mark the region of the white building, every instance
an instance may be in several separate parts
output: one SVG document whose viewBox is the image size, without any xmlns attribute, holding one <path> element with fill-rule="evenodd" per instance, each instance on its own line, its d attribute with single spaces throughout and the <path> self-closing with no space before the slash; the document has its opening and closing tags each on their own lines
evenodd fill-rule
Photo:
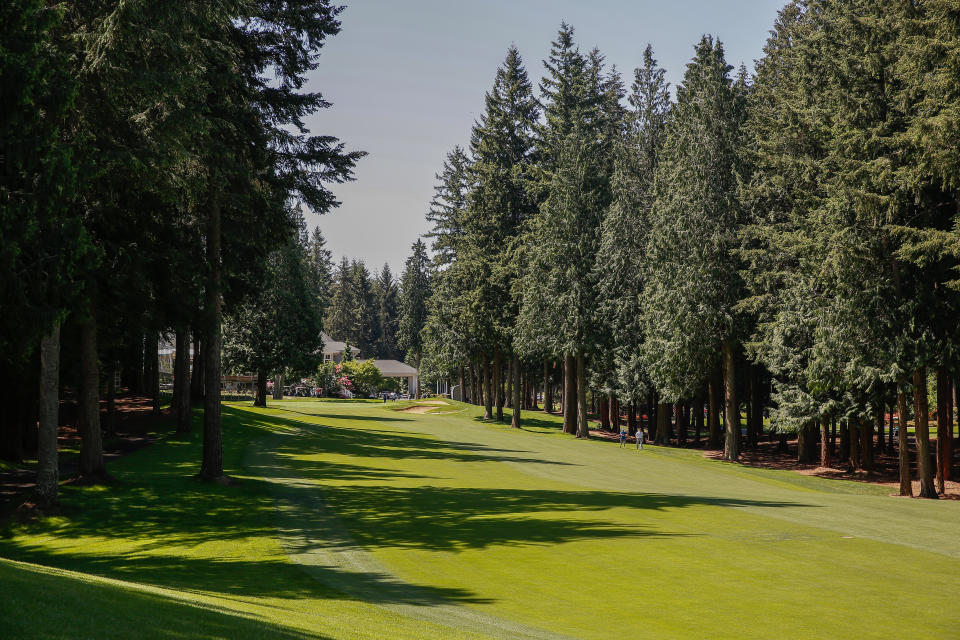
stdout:
<svg viewBox="0 0 960 640">
<path fill-rule="evenodd" d="M 385 378 L 401 378 L 406 379 L 407 388 L 412 397 L 416 395 L 418 386 L 418 373 L 416 368 L 396 360 L 373 360 L 374 364 Z"/>
<path fill-rule="evenodd" d="M 323 363 L 334 362 L 341 362 L 343 359 L 343 355 L 346 349 L 346 342 L 333 340 L 327 333 L 322 332 L 321 336 L 324 344 L 322 351 Z M 353 345 L 350 346 L 353 359 L 357 360 L 361 359 L 359 350 Z"/>
</svg>

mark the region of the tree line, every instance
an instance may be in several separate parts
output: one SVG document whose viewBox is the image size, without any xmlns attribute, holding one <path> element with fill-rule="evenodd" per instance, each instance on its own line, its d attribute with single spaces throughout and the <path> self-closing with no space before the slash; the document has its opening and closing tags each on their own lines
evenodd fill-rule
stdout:
<svg viewBox="0 0 960 640">
<path fill-rule="evenodd" d="M 310 134 L 303 119 L 330 105 L 323 95 L 304 86 L 326 39 L 340 32 L 339 7 L 326 0 L 230 0 L 69 3 L 11 0 L 0 8 L 0 263 L 0 376 L 8 401 L 0 416 L 0 456 L 11 461 L 37 451 L 39 498 L 54 502 L 58 486 L 57 441 L 61 392 L 76 398 L 80 437 L 79 473 L 94 482 L 105 478 L 101 427 L 110 432 L 112 410 L 102 426 L 99 403 L 102 394 L 111 408 L 117 377 L 125 387 L 159 397 L 158 342 L 161 333 L 172 336 L 176 346 L 173 410 L 179 430 L 190 430 L 190 398 L 203 402 L 203 451 L 199 476 L 224 482 L 220 409 L 222 361 L 269 374 L 281 365 L 297 368 L 297 356 L 319 347 L 319 332 L 331 288 L 319 263 L 329 259 L 318 231 L 307 239 L 299 205 L 322 214 L 338 204 L 327 185 L 348 180 L 363 152 L 349 151 L 334 136 Z M 188 372 L 191 343 L 194 351 L 193 378 Z"/>
<path fill-rule="evenodd" d="M 564 432 L 589 438 L 588 409 L 596 407 L 604 423 L 619 427 L 624 413 L 631 433 L 645 427 L 656 442 L 686 444 L 690 433 L 734 462 L 762 436 L 766 419 L 782 441 L 796 433 L 799 459 L 829 466 L 839 430 L 841 456 L 853 470 L 871 470 L 877 449 L 891 448 L 894 411 L 897 415 L 901 495 L 912 495 L 911 468 L 915 463 L 922 497 L 935 498 L 952 471 L 952 417 L 956 395 L 960 174 L 960 81 L 956 53 L 960 40 L 960 13 L 947 1 L 793 0 L 780 11 L 754 73 L 728 65 L 719 39 L 703 36 L 673 96 L 649 45 L 629 85 L 596 48 L 584 53 L 575 45 L 573 28 L 562 23 L 536 90 L 515 47 L 509 48 L 470 135 L 469 147 L 450 150 L 439 173 L 428 216 L 433 255 L 427 315 L 421 332 L 425 372 L 458 380 L 471 402 L 484 405 L 484 417 L 502 420 L 504 404 L 512 405 L 514 427 L 541 396 L 548 412 L 560 401 Z M 928 382 L 936 389 L 937 451 L 931 452 Z M 909 446 L 907 421 L 912 414 L 915 452 Z"/>
</svg>

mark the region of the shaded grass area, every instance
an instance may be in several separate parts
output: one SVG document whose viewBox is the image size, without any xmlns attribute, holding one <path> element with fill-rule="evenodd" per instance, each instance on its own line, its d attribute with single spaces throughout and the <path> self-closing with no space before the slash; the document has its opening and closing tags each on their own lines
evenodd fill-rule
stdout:
<svg viewBox="0 0 960 640">
<path fill-rule="evenodd" d="M 295 640 L 321 637 L 269 625 L 227 609 L 208 606 L 199 601 L 145 590 L 115 582 L 29 564 L 17 563 L 0 559 L 0 582 L 4 589 L 3 610 L 17 615 L 3 615 L 3 638 L 73 638 L 126 639 L 134 635 L 138 638 L 277 638 L 283 640 Z"/>
</svg>

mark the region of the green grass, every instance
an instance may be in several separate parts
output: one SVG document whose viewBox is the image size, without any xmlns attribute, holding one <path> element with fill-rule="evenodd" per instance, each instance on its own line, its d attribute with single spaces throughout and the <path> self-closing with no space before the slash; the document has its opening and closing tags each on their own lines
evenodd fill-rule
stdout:
<svg viewBox="0 0 960 640">
<path fill-rule="evenodd" d="M 952 637 L 960 623 L 951 593 L 960 571 L 960 504 L 890 498 L 885 488 L 708 461 L 695 451 L 650 447 L 641 453 L 610 442 L 581 442 L 558 433 L 555 418 L 531 412 L 523 430 L 480 422 L 476 408 L 456 403 L 429 415 L 393 411 L 416 403 L 342 402 L 290 399 L 256 411 L 244 403 L 224 407 L 225 465 L 239 483 L 225 488 L 194 481 L 200 437 L 173 436 L 110 464 L 116 483 L 108 487 L 63 487 L 64 513 L 41 523 L 10 529 L 0 541 L 0 621 L 13 621 L 2 637 L 128 637 L 134 628 L 138 637 L 243 638 L 457 638 L 461 637 L 716 638 Z"/>
</svg>

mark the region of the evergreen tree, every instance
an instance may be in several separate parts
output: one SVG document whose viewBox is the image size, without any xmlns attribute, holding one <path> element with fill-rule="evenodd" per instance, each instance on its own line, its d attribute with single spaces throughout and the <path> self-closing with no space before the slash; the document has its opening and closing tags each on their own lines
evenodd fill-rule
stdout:
<svg viewBox="0 0 960 640">
<path fill-rule="evenodd" d="M 307 265 L 307 274 L 316 299 L 316 307 L 321 317 L 326 317 L 327 310 L 332 302 L 333 276 L 333 265 L 330 251 L 326 246 L 326 241 L 318 225 L 312 233 L 305 251 L 305 258 Z"/>
<path fill-rule="evenodd" d="M 319 361 L 317 354 L 321 347 L 321 318 L 313 302 L 313 294 L 301 246 L 293 237 L 285 246 L 272 254 L 268 261 L 268 278 L 264 279 L 264 288 L 257 295 L 252 296 L 227 317 L 224 329 L 224 357 L 227 367 L 236 371 L 254 371 L 257 377 L 255 406 L 266 406 L 266 383 L 270 377 L 287 369 L 303 374 L 315 371 Z"/>
<path fill-rule="evenodd" d="M 433 241 L 431 246 L 434 256 L 434 264 L 439 269 L 446 268 L 456 257 L 456 249 L 463 241 L 462 219 L 466 208 L 470 189 L 470 160 L 461 147 L 457 146 L 447 155 L 440 173 L 436 175 L 437 182 L 427 215 L 427 219 L 432 225 L 432 230 L 425 235 Z"/>
<path fill-rule="evenodd" d="M 649 382 L 640 357 L 644 337 L 640 302 L 642 297 L 644 260 L 649 229 L 654 177 L 670 106 L 668 85 L 664 79 L 665 71 L 658 67 L 649 44 L 644 51 L 643 66 L 636 69 L 629 99 L 632 110 L 625 122 L 626 134 L 616 150 L 612 187 L 613 201 L 603 221 L 600 246 L 596 267 L 601 294 L 601 314 L 599 321 L 604 323 L 610 341 L 615 390 L 620 399 L 627 402 L 639 401 Z"/>
<path fill-rule="evenodd" d="M 396 359 L 399 355 L 397 340 L 398 306 L 399 289 L 388 265 L 384 265 L 374 284 L 374 291 L 377 341 L 372 356 L 388 359 Z"/>
<path fill-rule="evenodd" d="M 369 357 L 375 352 L 375 344 L 379 341 L 378 328 L 378 313 L 373 285 L 368 271 L 363 262 L 354 260 L 351 264 L 350 288 L 353 308 L 354 326 L 349 336 L 362 355 Z"/>
<path fill-rule="evenodd" d="M 427 302 L 431 293 L 430 270 L 429 260 L 424 242 L 419 239 L 412 246 L 412 255 L 407 259 L 400 286 L 398 334 L 397 334 L 399 346 L 405 351 L 407 360 L 415 365 L 419 366 L 423 350 L 423 341 L 421 332 L 426 322 L 427 312 Z"/>
<path fill-rule="evenodd" d="M 351 265 L 345 256 L 341 261 L 334 276 L 333 280 L 331 301 L 324 324 L 327 333 L 335 339 L 345 341 L 349 340 L 356 345 L 355 330 L 357 323 L 357 319 L 355 315 L 356 307 L 354 303 Z"/>
<path fill-rule="evenodd" d="M 707 36 L 703 37 L 677 91 L 677 98 L 656 172 L 643 300 L 643 322 L 647 338 L 644 348 L 646 366 L 662 397 L 671 403 L 692 395 L 709 376 L 721 352 L 727 397 L 725 459 L 738 460 L 740 427 L 734 372 L 739 333 L 735 307 L 740 297 L 739 264 L 731 254 L 736 245 L 741 214 L 737 194 L 737 146 L 743 110 L 733 88 L 721 43 Z"/>
<path fill-rule="evenodd" d="M 497 72 L 492 89 L 486 95 L 484 112 L 472 130 L 471 149 L 473 158 L 469 173 L 472 188 L 462 220 L 463 246 L 457 254 L 458 261 L 472 263 L 474 279 L 460 284 L 468 287 L 460 293 L 475 302 L 476 331 L 488 353 L 492 352 L 497 376 L 502 376 L 500 365 L 503 353 L 510 358 L 512 367 L 517 370 L 519 360 L 512 343 L 519 303 L 517 283 L 524 272 L 523 228 L 537 210 L 536 200 L 531 191 L 534 144 L 534 127 L 539 111 L 523 62 L 516 48 L 512 46 Z M 497 417 L 501 419 L 504 398 L 498 394 Z M 514 405 L 514 426 L 519 426 L 520 408 Z"/>
</svg>

